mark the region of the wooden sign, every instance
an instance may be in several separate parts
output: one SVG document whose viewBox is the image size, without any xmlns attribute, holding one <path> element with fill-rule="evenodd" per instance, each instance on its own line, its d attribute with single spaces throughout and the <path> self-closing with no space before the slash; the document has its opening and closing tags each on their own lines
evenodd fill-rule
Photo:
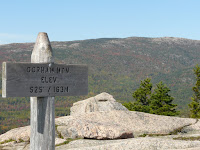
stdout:
<svg viewBox="0 0 200 150">
<path fill-rule="evenodd" d="M 65 65 L 61 64 L 37 63 L 13 63 L 3 62 L 2 71 L 2 97 L 34 97 L 57 96 L 63 96 L 88 95 L 88 67 L 85 65 Z"/>
<path fill-rule="evenodd" d="M 54 64 L 53 52 L 47 33 L 40 32 L 37 37 L 35 45 L 31 55 L 31 63 L 11 63 L 3 62 L 2 71 L 2 97 L 30 97 L 31 128 L 30 141 L 30 150 L 55 150 L 55 96 L 69 96 L 88 95 L 88 67 L 85 65 L 74 65 Z"/>
</svg>

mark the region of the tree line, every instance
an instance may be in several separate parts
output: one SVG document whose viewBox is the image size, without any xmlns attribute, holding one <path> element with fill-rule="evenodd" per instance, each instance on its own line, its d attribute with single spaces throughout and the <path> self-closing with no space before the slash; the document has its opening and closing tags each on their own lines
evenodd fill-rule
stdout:
<svg viewBox="0 0 200 150">
<path fill-rule="evenodd" d="M 169 94 L 170 90 L 167 86 L 168 85 L 164 84 L 161 80 L 158 84 L 157 82 L 155 89 L 153 91 L 153 85 L 150 78 L 147 78 L 140 82 L 140 87 L 135 91 L 134 92 L 132 96 L 133 96 L 134 102 L 125 102 L 123 105 L 127 108 L 132 111 L 137 111 L 149 113 L 153 114 L 171 116 L 175 116 L 179 114 L 180 113 L 177 109 L 177 105 L 173 103 L 174 97 L 173 97 Z M 188 105 L 190 110 L 190 117 L 195 118 L 200 118 L 200 66 L 197 64 L 193 69 L 196 81 L 195 85 L 192 89 L 193 91 L 193 95 L 191 98 L 191 103 Z"/>
</svg>

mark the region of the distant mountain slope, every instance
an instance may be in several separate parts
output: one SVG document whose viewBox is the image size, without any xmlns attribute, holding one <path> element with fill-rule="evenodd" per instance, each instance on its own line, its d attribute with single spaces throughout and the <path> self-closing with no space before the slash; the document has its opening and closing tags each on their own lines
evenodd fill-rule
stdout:
<svg viewBox="0 0 200 150">
<path fill-rule="evenodd" d="M 192 96 L 192 86 L 194 85 L 195 79 L 193 72 L 194 67 L 198 62 L 200 65 L 200 41 L 187 39 L 170 37 L 156 38 L 131 37 L 129 38 L 107 38 L 65 42 L 52 42 L 52 46 L 54 51 L 56 63 L 77 64 L 88 64 L 89 68 L 89 96 L 93 96 L 102 92 L 107 92 L 111 94 L 119 101 L 123 102 L 132 100 L 132 94 L 139 85 L 140 81 L 147 77 L 151 77 L 154 84 L 162 80 L 165 83 L 170 87 L 171 93 L 175 98 L 174 103 L 178 104 L 180 109 L 185 109 L 190 101 L 190 97 Z M 34 45 L 33 43 L 27 43 L 23 44 L 14 44 L 0 45 L 0 64 L 4 61 L 21 62 L 30 62 L 31 52 Z M 69 107 L 72 103 L 74 101 L 80 100 L 80 97 L 72 97 L 68 98 L 57 98 L 60 100 L 57 104 L 57 112 L 59 111 L 58 115 L 63 115 L 64 107 Z M 2 107 L 0 109 L 5 111 L 5 115 L 7 113 L 7 109 L 15 111 L 11 107 L 13 103 L 17 106 L 22 103 L 22 99 L 18 99 L 14 102 L 10 99 L 4 102 L 1 97 L 0 102 Z M 28 101 L 25 102 L 21 108 L 27 108 Z M 0 115 L 0 121 L 1 119 L 1 113 Z"/>
</svg>

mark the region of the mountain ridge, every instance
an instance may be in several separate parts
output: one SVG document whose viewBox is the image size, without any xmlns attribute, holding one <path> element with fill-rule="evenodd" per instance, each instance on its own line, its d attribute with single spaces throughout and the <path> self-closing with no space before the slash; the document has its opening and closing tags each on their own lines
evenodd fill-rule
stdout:
<svg viewBox="0 0 200 150">
<path fill-rule="evenodd" d="M 200 40 L 193 40 L 182 38 L 166 37 L 158 38 L 136 37 L 129 37 L 127 38 L 106 38 L 59 42 L 51 42 L 54 53 L 55 63 L 74 64 L 87 64 L 89 68 L 89 92 L 88 97 L 90 97 L 103 92 L 107 92 L 114 96 L 116 100 L 122 103 L 126 101 L 133 101 L 132 94 L 139 86 L 141 80 L 143 80 L 147 77 L 151 78 L 155 88 L 156 83 L 162 80 L 171 90 L 170 94 L 175 98 L 173 103 L 178 104 L 178 109 L 182 110 L 185 114 L 188 110 L 187 104 L 190 103 L 190 98 L 193 94 L 192 87 L 195 83 L 195 77 L 193 73 L 193 69 L 196 64 L 200 64 Z M 6 100 L 0 98 L 0 109 L 2 110 L 0 116 L 0 121 L 8 127 L 6 119 L 11 119 L 10 124 L 14 124 L 17 116 L 16 110 L 18 114 L 25 122 L 21 125 L 26 125 L 29 108 L 29 102 L 28 98 L 15 98 L 13 99 L 9 98 Z M 35 43 L 14 43 L 12 44 L 0 45 L 0 64 L 4 61 L 21 62 L 30 62 L 31 54 Z M 56 116 L 61 116 L 69 113 L 69 108 L 74 102 L 87 97 L 57 97 L 56 106 Z M 25 114 L 23 119 L 22 112 Z"/>
<path fill-rule="evenodd" d="M 85 63 L 92 67 L 90 69 L 98 68 L 98 70 L 105 70 L 111 72 L 116 71 L 111 67 L 105 68 L 105 69 L 101 66 L 97 66 L 91 65 L 83 59 L 88 59 L 88 57 L 92 57 L 97 60 L 92 60 L 92 62 L 109 61 L 112 63 L 112 60 L 105 58 L 106 56 L 119 62 L 119 66 L 123 71 L 122 75 L 136 71 L 141 73 L 141 70 L 147 70 L 148 74 L 145 75 L 151 76 L 151 72 L 161 72 L 165 74 L 172 73 L 176 72 L 180 66 L 182 70 L 193 67 L 200 61 L 196 54 L 200 51 L 200 41 L 182 38 L 172 37 L 151 38 L 143 37 L 129 37 L 127 38 L 105 38 L 93 39 L 70 41 L 66 41 L 58 42 L 52 41 L 51 44 L 54 50 L 55 56 L 56 61 L 60 63 Z M 13 53 L 24 53 L 26 54 L 21 54 L 25 62 L 29 62 L 30 58 L 30 53 L 33 49 L 34 43 L 14 43 L 12 44 L 0 45 L 0 54 L 7 56 L 1 59 L 1 61 L 12 61 L 17 62 L 21 56 L 14 58 L 8 56 L 8 52 Z M 76 57 L 74 60 L 70 59 L 70 61 L 65 59 L 58 56 L 61 50 L 66 54 L 73 53 L 81 59 L 77 60 Z M 191 46 L 195 51 L 190 50 Z M 4 50 L 4 54 L 2 49 L 6 49 L 7 53 Z M 129 69 L 128 67 L 133 67 L 133 69 Z M 24 61 L 20 59 L 20 63 Z M 80 53 L 81 54 L 77 54 L 76 51 Z M 59 52 L 55 51 L 59 49 Z M 117 68 L 115 64 L 115 69 Z"/>
<path fill-rule="evenodd" d="M 200 42 L 200 40 L 187 38 L 177 37 L 173 37 L 169 36 L 168 38 L 168 36 L 158 37 L 144 37 L 134 36 L 130 36 L 132 37 L 118 38 L 113 38 L 115 37 L 111 38 L 102 38 L 88 39 L 80 40 L 64 41 L 51 41 L 51 43 L 54 42 L 62 43 L 62 42 L 66 43 L 67 42 L 78 42 L 90 40 L 94 40 L 107 39 L 128 39 L 141 38 L 154 39 L 154 40 L 158 39 L 159 40 L 166 39 L 167 41 L 167 39 L 171 40 L 169 39 L 178 40 L 185 40 Z M 15 44 L 13 45 L 18 44 L 34 44 L 34 42 L 28 42 L 24 43 L 12 43 L 0 44 L 0 46 L 10 45 Z"/>
</svg>

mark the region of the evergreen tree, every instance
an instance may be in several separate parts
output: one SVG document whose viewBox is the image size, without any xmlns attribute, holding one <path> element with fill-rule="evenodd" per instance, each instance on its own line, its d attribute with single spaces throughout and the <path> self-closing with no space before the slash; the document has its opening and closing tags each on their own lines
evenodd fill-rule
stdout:
<svg viewBox="0 0 200 150">
<path fill-rule="evenodd" d="M 142 80 L 140 86 L 133 94 L 133 99 L 134 97 L 135 101 L 134 103 L 128 102 L 130 103 L 124 103 L 124 106 L 128 108 L 129 110 L 136 111 L 145 112 L 149 113 L 150 110 L 149 103 L 150 98 L 151 94 L 152 85 L 151 80 L 150 78 L 146 78 L 143 82 Z"/>
<path fill-rule="evenodd" d="M 130 102 L 122 104 L 128 109 L 132 111 L 137 111 L 155 114 L 161 115 L 174 116 L 179 114 L 179 112 L 175 109 L 177 105 L 171 103 L 174 99 L 173 97 L 169 95 L 170 90 L 166 85 L 162 83 L 162 81 L 158 83 L 156 88 L 153 94 L 152 93 L 152 85 L 151 80 L 150 78 L 146 78 L 143 82 L 142 80 L 140 86 L 133 94 L 133 98 L 135 99 L 135 102 Z"/>
<path fill-rule="evenodd" d="M 179 112 L 177 112 L 175 108 L 178 105 L 172 104 L 172 100 L 173 102 L 174 98 L 168 94 L 170 92 L 170 90 L 167 86 L 162 83 L 162 81 L 160 82 L 155 86 L 157 86 L 154 92 L 151 97 L 150 104 L 150 113 L 154 114 L 170 116 L 174 116 L 179 114 Z"/>
<path fill-rule="evenodd" d="M 194 93 L 192 97 L 191 98 L 192 102 L 189 105 L 190 110 L 190 114 L 192 118 L 200 118 L 200 66 L 196 65 L 194 69 L 193 70 L 196 77 L 196 83 L 194 87 L 192 89 Z"/>
<path fill-rule="evenodd" d="M 134 107 L 133 109 L 134 104 L 131 102 L 124 102 L 123 105 L 124 106 L 129 110 L 132 111 L 134 111 Z"/>
</svg>

